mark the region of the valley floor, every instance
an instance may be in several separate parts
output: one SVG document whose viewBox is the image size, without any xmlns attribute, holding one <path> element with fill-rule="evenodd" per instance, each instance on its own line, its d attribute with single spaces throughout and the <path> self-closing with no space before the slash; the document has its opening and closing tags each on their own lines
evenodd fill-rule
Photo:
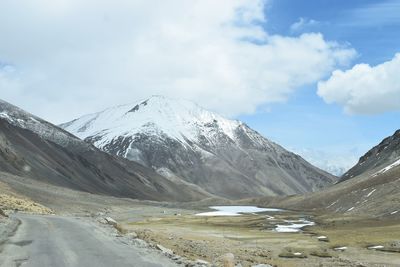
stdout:
<svg viewBox="0 0 400 267">
<path fill-rule="evenodd" d="M 0 193 L 3 197 L 2 208 L 8 210 L 18 209 L 28 213 L 45 213 L 54 212 L 58 215 L 17 215 L 22 222 L 14 236 L 2 245 L 6 231 L 1 230 L 8 220 L 0 217 L 0 262 L 24 262 L 28 253 L 31 260 L 36 256 L 39 262 L 57 260 L 68 263 L 72 257 L 83 263 L 91 258 L 96 262 L 94 255 L 114 255 L 117 263 L 123 257 L 130 257 L 139 254 L 147 259 L 146 255 L 155 249 L 135 248 L 125 249 L 121 241 L 131 242 L 133 234 L 120 237 L 115 233 L 110 236 L 103 231 L 98 221 L 107 216 L 114 218 L 119 224 L 118 229 L 124 233 L 135 232 L 139 239 L 144 240 L 154 248 L 158 244 L 189 260 L 203 260 L 221 266 L 223 254 L 234 253 L 236 262 L 244 267 L 264 263 L 279 267 L 310 266 L 400 266 L 400 220 L 376 219 L 344 216 L 339 214 L 317 214 L 294 212 L 259 214 L 252 214 L 235 217 L 203 217 L 195 216 L 197 212 L 207 211 L 207 206 L 222 204 L 235 204 L 229 201 L 213 200 L 182 204 L 149 202 L 95 195 L 47 185 L 27 179 L 0 173 Z M 297 220 L 305 217 L 318 224 L 307 228 L 301 233 L 280 233 L 272 231 L 276 225 L 285 220 Z M 45 249 L 45 241 L 50 243 L 60 251 L 53 258 L 43 259 L 41 249 Z M 384 245 L 384 252 L 366 247 Z M 171 262 L 166 256 L 156 261 L 165 267 L 163 261 Z M 326 236 L 329 242 L 318 241 L 318 236 Z M 343 251 L 334 251 L 334 247 L 348 247 Z M 178 264 L 182 257 L 172 256 L 178 260 L 170 264 Z M 11 225 L 8 232 L 12 232 L 15 225 Z M 130 262 L 118 266 L 130 266 Z M 100 246 L 98 253 L 94 249 Z M 101 263 L 91 266 L 102 266 Z M 26 264 L 22 266 L 36 266 Z"/>
<path fill-rule="evenodd" d="M 373 219 L 348 217 L 341 217 L 337 214 L 333 215 L 314 216 L 296 212 L 287 212 L 279 214 L 272 214 L 275 219 L 271 219 L 270 215 L 254 214 L 235 217 L 204 217 L 194 216 L 194 212 L 183 212 L 172 209 L 159 208 L 153 210 L 153 214 L 147 214 L 139 220 L 131 220 L 125 214 L 119 218 L 124 221 L 122 226 L 127 232 L 135 231 L 139 237 L 151 243 L 159 243 L 177 253 L 191 259 L 201 259 L 221 266 L 223 255 L 227 253 L 233 253 L 237 262 L 245 267 L 261 263 L 284 267 L 299 266 L 400 266 L 400 221 L 385 221 Z M 318 222 L 316 226 L 306 227 L 302 233 L 280 233 L 273 230 L 275 225 L 285 220 L 296 220 L 309 216 L 313 216 L 313 220 Z M 387 251 L 381 251 L 367 247 L 383 245 Z M 346 247 L 345 251 L 335 251 L 339 247 Z M 327 236 L 326 240 L 322 241 L 317 238 L 321 236 Z M 131 214 L 135 214 L 134 209 Z"/>
</svg>

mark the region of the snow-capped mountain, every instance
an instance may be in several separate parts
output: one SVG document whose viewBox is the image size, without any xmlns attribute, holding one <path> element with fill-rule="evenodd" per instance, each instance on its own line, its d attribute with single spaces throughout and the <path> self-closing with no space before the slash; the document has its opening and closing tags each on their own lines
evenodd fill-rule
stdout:
<svg viewBox="0 0 400 267">
<path fill-rule="evenodd" d="M 294 153 L 298 154 L 315 166 L 336 176 L 340 177 L 356 163 L 358 159 L 354 152 L 348 151 L 333 151 L 329 148 L 325 150 L 307 149 L 291 149 Z"/>
<path fill-rule="evenodd" d="M 189 101 L 172 99 L 160 96 L 154 96 L 139 103 L 118 106 L 93 114 L 87 115 L 59 126 L 105 151 L 151 167 L 168 178 L 178 180 L 182 179 L 186 182 L 199 186 L 212 194 L 230 198 L 251 197 L 261 195 L 280 195 L 300 193 L 316 190 L 336 181 L 335 177 L 313 166 L 297 155 L 287 151 L 280 146 L 268 140 L 242 122 L 226 119 L 219 115 L 206 110 Z"/>
<path fill-rule="evenodd" d="M 4 101 L 0 100 L 0 172 L 8 173 L 30 179 L 31 181 L 44 183 L 92 193 L 140 199 L 178 201 L 200 200 L 211 195 L 198 188 L 182 183 L 177 183 L 158 174 L 151 169 L 131 161 L 112 156 L 56 126 Z"/>
</svg>

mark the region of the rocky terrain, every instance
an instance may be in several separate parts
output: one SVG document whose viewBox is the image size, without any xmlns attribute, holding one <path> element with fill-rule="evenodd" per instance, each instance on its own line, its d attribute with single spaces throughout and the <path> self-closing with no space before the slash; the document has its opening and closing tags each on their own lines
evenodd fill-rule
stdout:
<svg viewBox="0 0 400 267">
<path fill-rule="evenodd" d="M 330 187 L 318 192 L 284 198 L 265 198 L 253 199 L 254 203 L 266 205 L 277 205 L 298 210 L 316 210 L 347 214 L 348 216 L 356 215 L 394 219 L 400 218 L 400 148 L 399 143 L 400 131 L 396 131 L 394 135 L 385 139 L 378 145 L 373 148 L 360 158 L 359 162 L 344 175 L 342 181 Z"/>
<path fill-rule="evenodd" d="M 341 180 L 347 180 L 359 175 L 368 173 L 371 174 L 373 172 L 383 168 L 389 166 L 395 162 L 400 159 L 400 130 L 397 130 L 393 135 L 388 137 L 383 140 L 377 145 L 371 149 L 364 155 L 360 158 L 358 163 L 343 175 Z"/>
<path fill-rule="evenodd" d="M 212 174 L 215 169 L 206 172 L 217 181 L 213 192 L 210 181 L 185 179 L 174 172 L 185 172 L 175 166 L 181 161 L 171 155 L 169 167 L 146 167 L 136 162 L 108 154 L 55 126 L 4 102 L 0 102 L 0 254 L 0 261 L 12 264 L 32 263 L 39 267 L 44 262 L 60 262 L 68 267 L 74 261 L 84 263 L 91 260 L 100 266 L 121 260 L 121 255 L 142 260 L 148 266 L 168 265 L 173 266 L 290 266 L 397 266 L 400 249 L 400 202 L 400 162 L 398 156 L 398 131 L 361 158 L 359 164 L 348 172 L 351 177 L 318 192 L 287 196 L 264 181 L 269 174 L 252 177 L 243 164 L 267 165 L 283 178 L 275 181 L 277 186 L 294 191 L 300 181 L 304 191 L 317 190 L 303 180 L 293 181 L 282 174 L 298 171 L 305 175 L 304 167 L 321 173 L 298 156 L 265 139 L 238 121 L 237 126 L 231 133 L 222 118 L 216 118 L 224 127 L 217 123 L 211 128 L 221 136 L 212 140 L 213 134 L 203 135 L 210 143 L 196 143 L 186 138 L 172 140 L 179 143 L 177 149 L 197 147 L 209 153 L 213 163 L 221 167 L 220 173 L 226 175 L 225 169 L 240 166 L 248 177 L 241 183 L 237 183 L 235 176 L 219 180 Z M 214 205 L 249 205 L 286 208 L 283 213 L 250 214 L 232 217 L 203 217 L 194 215 Z M 314 223 L 296 233 L 278 232 L 276 226 L 302 222 L 307 219 Z M 244 192 L 241 197 L 248 196 L 255 185 L 262 188 L 251 193 L 252 198 L 232 200 L 232 192 Z M 108 256 L 103 260 L 90 252 L 101 242 L 101 252 Z M 237 191 L 221 191 L 223 183 L 232 182 Z M 62 246 L 66 251 L 61 255 L 51 247 Z M 224 146 L 219 142 L 213 147 L 210 142 L 218 140 L 225 137 Z M 154 159 L 161 153 L 157 144 Z M 49 216 L 35 216 L 48 213 L 58 214 Z M 43 251 L 52 251 L 44 258 Z M 264 191 L 265 196 L 253 198 Z M 250 157 L 257 163 L 249 164 Z M 125 151 L 130 152 L 130 142 Z M 122 264 L 129 267 L 131 261 Z M 217 193 L 228 198 L 217 197 Z M 35 240 L 32 244 L 24 240 Z M 248 156 L 243 157 L 239 150 Z"/>
<path fill-rule="evenodd" d="M 160 96 L 155 96 L 137 104 L 125 105 L 110 108 L 98 113 L 87 115 L 73 121 L 60 125 L 66 130 L 101 149 L 113 155 L 120 156 L 152 168 L 165 177 L 174 181 L 181 181 L 199 187 L 212 194 L 233 199 L 270 195 L 287 195 L 315 191 L 334 183 L 337 178 L 313 166 L 297 155 L 286 150 L 277 144 L 265 138 L 242 122 L 225 119 L 219 115 L 205 110 L 191 102 L 171 99 Z"/>
</svg>

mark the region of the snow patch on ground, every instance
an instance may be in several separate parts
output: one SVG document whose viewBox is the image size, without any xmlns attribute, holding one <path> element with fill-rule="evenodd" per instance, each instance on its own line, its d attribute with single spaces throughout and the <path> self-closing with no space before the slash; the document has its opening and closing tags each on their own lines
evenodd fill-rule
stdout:
<svg viewBox="0 0 400 267">
<path fill-rule="evenodd" d="M 311 221 L 304 219 L 299 219 L 301 220 L 293 221 L 284 221 L 289 224 L 280 224 L 276 225 L 275 231 L 278 232 L 287 233 L 291 233 L 300 232 L 302 228 L 306 226 L 310 226 L 315 225 L 315 223 Z"/>
<path fill-rule="evenodd" d="M 4 112 L 0 112 L 0 118 L 3 118 L 9 121 L 13 121 L 12 118 L 7 114 L 9 113 L 7 113 L 3 111 Z"/>
<path fill-rule="evenodd" d="M 268 208 L 260 208 L 253 206 L 212 206 L 208 208 L 210 208 L 217 211 L 199 213 L 195 215 L 198 216 L 239 216 L 243 214 L 241 213 L 247 213 L 270 212 L 278 212 L 283 211 L 282 209 Z"/>
<path fill-rule="evenodd" d="M 373 173 L 373 177 L 377 176 L 386 172 L 395 167 L 400 165 L 400 159 L 398 159 L 398 160 L 394 162 L 386 167 L 380 170 L 374 174 Z"/>
<path fill-rule="evenodd" d="M 373 189 L 372 191 L 368 193 L 366 197 L 370 197 L 376 190 L 377 189 Z"/>
<path fill-rule="evenodd" d="M 382 249 L 385 247 L 382 245 L 375 245 L 377 246 L 371 246 L 367 248 L 369 249 Z"/>
</svg>

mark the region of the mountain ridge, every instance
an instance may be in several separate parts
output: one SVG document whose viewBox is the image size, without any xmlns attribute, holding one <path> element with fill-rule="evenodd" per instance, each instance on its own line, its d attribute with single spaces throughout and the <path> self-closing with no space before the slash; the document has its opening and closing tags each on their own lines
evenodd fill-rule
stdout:
<svg viewBox="0 0 400 267">
<path fill-rule="evenodd" d="M 288 151 L 279 145 L 267 139 L 240 121 L 226 119 L 215 113 L 208 111 L 189 101 L 173 99 L 160 96 L 155 96 L 135 104 L 121 105 L 106 109 L 100 112 L 87 115 L 59 126 L 106 152 L 138 162 L 159 171 L 170 173 L 188 182 L 199 186 L 210 193 L 229 198 L 248 197 L 255 195 L 280 195 L 302 193 L 317 190 L 336 181 L 335 177 L 311 165 L 298 155 Z"/>
<path fill-rule="evenodd" d="M 361 156 L 357 164 L 350 169 L 341 177 L 341 181 L 344 181 L 365 173 L 370 173 L 375 172 L 393 163 L 400 158 L 400 129 L 394 132 L 394 134 L 385 138 L 378 144 L 365 153 L 363 156 Z"/>
<path fill-rule="evenodd" d="M 211 196 L 193 188 L 183 184 L 178 185 L 142 165 L 113 156 L 103 152 L 73 135 L 56 126 L 4 101 L 0 100 L 0 171 L 24 177 L 54 185 L 91 193 L 121 197 L 127 197 L 139 199 L 179 201 L 196 200 Z"/>
</svg>

